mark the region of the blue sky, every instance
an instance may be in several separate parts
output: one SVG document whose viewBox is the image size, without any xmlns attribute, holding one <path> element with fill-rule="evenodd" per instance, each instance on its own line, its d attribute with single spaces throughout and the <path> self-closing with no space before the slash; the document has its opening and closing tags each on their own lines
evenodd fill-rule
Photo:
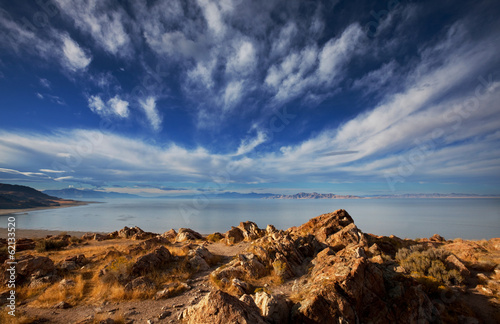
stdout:
<svg viewBox="0 0 500 324">
<path fill-rule="evenodd" d="M 43 0 L 26 2 L 0 1 L 0 182 L 30 185 L 38 189 L 87 188 L 147 194 L 174 194 L 211 191 L 294 193 L 300 191 L 334 192 L 339 194 L 460 193 L 499 194 L 500 172 L 500 8 L 498 1 L 279 1 L 202 0 L 186 1 Z"/>
</svg>

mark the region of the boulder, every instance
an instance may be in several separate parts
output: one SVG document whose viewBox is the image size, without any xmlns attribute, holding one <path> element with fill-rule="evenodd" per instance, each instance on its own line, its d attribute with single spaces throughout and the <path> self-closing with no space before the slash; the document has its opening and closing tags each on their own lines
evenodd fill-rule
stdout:
<svg viewBox="0 0 500 324">
<path fill-rule="evenodd" d="M 195 255 L 189 259 L 189 264 L 191 268 L 192 269 L 196 271 L 205 271 L 210 269 L 210 267 L 208 263 L 203 258 L 198 255 Z"/>
<path fill-rule="evenodd" d="M 169 231 L 164 232 L 161 236 L 168 239 L 173 240 L 176 238 L 177 234 L 177 233 L 174 229 L 170 229 Z"/>
<path fill-rule="evenodd" d="M 292 304 L 292 302 L 288 300 L 282 295 L 272 295 L 262 291 L 257 292 L 253 298 L 256 306 L 259 308 L 261 314 L 264 318 L 267 323 L 275 324 L 284 323 L 288 323 Z"/>
<path fill-rule="evenodd" d="M 19 259 L 16 269 L 17 283 L 20 284 L 28 280 L 32 281 L 39 278 L 46 277 L 52 278 L 51 275 L 55 274 L 56 268 L 53 261 L 49 257 L 27 255 Z M 49 281 L 53 282 L 51 278 Z M 5 274 L 8 275 L 8 273 Z"/>
<path fill-rule="evenodd" d="M 186 308 L 178 318 L 189 324 L 225 324 L 229 323 L 252 324 L 266 324 L 256 308 L 249 307 L 245 302 L 241 301 L 237 298 L 221 291 L 217 290 L 208 294 L 196 305 Z"/>
<path fill-rule="evenodd" d="M 257 225 L 256 223 L 249 221 L 245 221 L 247 222 L 240 222 L 239 226 L 238 227 L 241 231 L 245 240 L 247 241 L 251 241 L 261 237 L 265 234 L 265 231 L 261 230 Z"/>
<path fill-rule="evenodd" d="M 242 231 L 240 228 L 236 227 L 232 227 L 229 231 L 224 234 L 225 238 L 226 244 L 235 244 L 240 242 L 244 240 L 244 236 Z"/>
<path fill-rule="evenodd" d="M 176 237 L 176 241 L 179 242 L 190 241 L 199 240 L 203 239 L 203 236 L 199 233 L 191 229 L 187 228 L 180 228 Z"/>
<path fill-rule="evenodd" d="M 131 271 L 132 275 L 139 276 L 143 274 L 146 274 L 154 270 L 160 269 L 166 266 L 173 258 L 168 249 L 161 245 L 152 252 L 142 256 L 138 258 L 132 267 Z"/>
</svg>

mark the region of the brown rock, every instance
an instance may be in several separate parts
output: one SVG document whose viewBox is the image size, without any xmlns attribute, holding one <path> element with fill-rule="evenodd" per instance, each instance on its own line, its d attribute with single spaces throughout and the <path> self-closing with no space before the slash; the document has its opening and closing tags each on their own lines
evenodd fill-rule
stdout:
<svg viewBox="0 0 500 324">
<path fill-rule="evenodd" d="M 256 293 L 254 297 L 255 304 L 259 309 L 261 314 L 264 318 L 267 323 L 277 324 L 282 323 L 288 323 L 290 314 L 291 307 L 292 303 L 285 298 L 284 296 L 280 295 L 271 295 L 265 292 L 261 291 Z"/>
<path fill-rule="evenodd" d="M 229 323 L 252 324 L 265 324 L 265 322 L 256 309 L 248 306 L 247 304 L 228 294 L 221 291 L 214 291 L 205 296 L 198 304 L 187 308 L 181 313 L 180 318 L 189 324 L 225 324 Z"/>
<path fill-rule="evenodd" d="M 132 275 L 140 276 L 142 274 L 146 274 L 156 269 L 160 269 L 164 267 L 172 260 L 172 256 L 169 251 L 163 246 L 157 248 L 152 252 L 142 256 L 138 259 L 132 267 L 132 272 L 131 270 Z"/>
<path fill-rule="evenodd" d="M 436 242 L 445 242 L 446 240 L 441 236 L 437 234 L 435 234 L 429 238 L 429 241 Z"/>
<path fill-rule="evenodd" d="M 225 238 L 226 244 L 235 244 L 240 242 L 244 240 L 244 236 L 243 233 L 241 229 L 237 227 L 232 227 L 229 231 L 225 233 Z"/>
<path fill-rule="evenodd" d="M 301 236 L 311 234 L 315 236 L 320 243 L 325 243 L 328 237 L 354 222 L 350 215 L 345 211 L 345 210 L 341 209 L 334 212 L 326 214 L 321 215 L 311 219 L 306 223 L 294 229 L 288 229 L 292 233 Z"/>
<path fill-rule="evenodd" d="M 31 278 L 31 280 L 38 278 L 49 276 L 55 273 L 56 268 L 53 262 L 50 258 L 41 256 L 36 256 L 28 255 L 19 260 L 16 268 L 17 272 L 16 274 L 18 279 L 17 283 L 20 284 L 24 281 Z"/>
<path fill-rule="evenodd" d="M 155 286 L 153 282 L 149 278 L 142 276 L 133 280 L 127 284 L 124 287 L 126 291 L 130 291 L 134 290 L 145 291 L 149 290 L 154 289 Z"/>
<path fill-rule="evenodd" d="M 249 221 L 245 222 L 240 222 L 239 226 L 238 227 L 241 231 L 244 237 L 244 240 L 249 241 L 250 241 L 254 240 L 263 236 L 265 232 L 259 228 L 256 224 L 256 223 Z"/>
<path fill-rule="evenodd" d="M 177 233 L 174 229 L 170 229 L 169 231 L 164 232 L 161 236 L 165 238 L 170 239 L 172 240 L 176 238 L 177 234 Z"/>
<path fill-rule="evenodd" d="M 470 276 L 470 272 L 467 268 L 455 255 L 451 254 L 446 258 L 446 262 L 447 262 L 452 265 L 453 268 L 457 269 L 464 278 L 466 278 Z"/>
<path fill-rule="evenodd" d="M 188 228 L 180 228 L 176 237 L 176 241 L 178 242 L 191 241 L 203 239 L 203 236 L 199 233 L 195 231 Z"/>
</svg>

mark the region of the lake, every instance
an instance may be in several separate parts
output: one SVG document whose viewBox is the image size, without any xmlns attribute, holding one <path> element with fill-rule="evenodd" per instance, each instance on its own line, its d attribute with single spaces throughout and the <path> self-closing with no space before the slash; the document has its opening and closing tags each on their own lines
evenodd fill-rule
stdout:
<svg viewBox="0 0 500 324">
<path fill-rule="evenodd" d="M 472 199 L 354 199 L 308 200 L 227 199 L 106 199 L 99 203 L 67 208 L 41 210 L 22 213 L 16 215 L 17 228 L 32 229 L 44 229 L 70 231 L 109 232 L 121 229 L 125 226 L 138 226 L 144 230 L 161 233 L 172 228 L 188 227 L 205 234 L 216 232 L 225 232 L 242 221 L 251 220 L 263 228 L 268 224 L 274 224 L 279 230 L 300 225 L 315 216 L 342 208 L 347 210 L 362 231 L 379 235 L 394 235 L 405 238 L 429 237 L 437 233 L 448 239 L 460 237 L 466 239 L 478 239 L 500 237 L 500 199 Z M 7 217 L 0 215 L 0 227 L 6 228 Z"/>
</svg>

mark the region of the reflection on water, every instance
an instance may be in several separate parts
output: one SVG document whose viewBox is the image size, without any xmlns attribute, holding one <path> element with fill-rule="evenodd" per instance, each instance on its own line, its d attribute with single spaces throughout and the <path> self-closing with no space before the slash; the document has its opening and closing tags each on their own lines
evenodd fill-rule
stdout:
<svg viewBox="0 0 500 324">
<path fill-rule="evenodd" d="M 189 227 L 203 233 L 224 232 L 241 221 L 252 220 L 262 227 L 272 224 L 281 229 L 297 226 L 318 215 L 343 208 L 349 212 L 357 225 L 362 231 L 382 235 L 395 235 L 409 238 L 428 237 L 437 232 L 446 238 L 479 239 L 483 238 L 500 237 L 500 199 L 346 199 L 324 200 L 272 200 L 250 199 L 213 199 L 203 202 L 203 207 L 191 200 L 157 199 L 107 199 L 103 203 L 67 208 L 34 211 L 17 215 L 17 228 L 36 229 L 46 229 L 111 232 L 126 226 L 139 226 L 145 230 L 160 233 L 172 228 Z M 0 227 L 6 227 L 7 217 L 3 216 L 0 220 Z"/>
</svg>

